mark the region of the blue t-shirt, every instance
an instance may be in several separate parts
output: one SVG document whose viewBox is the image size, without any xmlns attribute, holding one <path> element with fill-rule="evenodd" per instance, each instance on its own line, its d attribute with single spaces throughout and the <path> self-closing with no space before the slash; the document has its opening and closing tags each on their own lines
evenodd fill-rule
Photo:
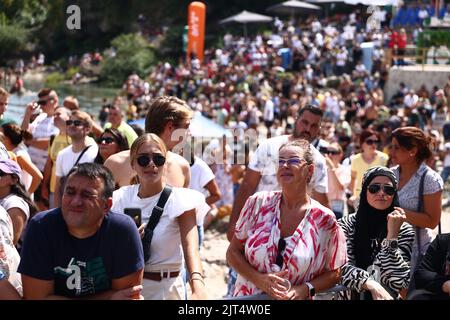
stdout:
<svg viewBox="0 0 450 320">
<path fill-rule="evenodd" d="M 129 216 L 110 212 L 106 215 L 97 233 L 85 239 L 78 239 L 69 233 L 60 208 L 40 213 L 31 219 L 27 231 L 21 251 L 21 259 L 18 272 L 37 279 L 54 281 L 54 294 L 69 297 L 78 297 L 96 294 L 111 289 L 112 280 L 124 277 L 135 272 L 144 267 L 143 251 L 140 237 L 135 224 Z"/>
</svg>

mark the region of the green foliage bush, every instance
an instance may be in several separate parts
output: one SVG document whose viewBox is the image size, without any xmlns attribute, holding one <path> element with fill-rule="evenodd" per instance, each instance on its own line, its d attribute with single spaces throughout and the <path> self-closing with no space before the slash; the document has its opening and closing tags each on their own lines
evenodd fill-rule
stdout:
<svg viewBox="0 0 450 320">
<path fill-rule="evenodd" d="M 140 76 L 145 77 L 151 66 L 155 61 L 155 55 L 153 50 L 146 40 L 141 36 L 137 34 L 123 34 L 112 40 L 111 45 L 116 51 L 116 55 L 113 57 L 107 57 L 103 60 L 100 75 L 100 81 L 109 85 L 117 86 L 122 84 L 128 75 L 132 74 L 134 72 Z"/>
<path fill-rule="evenodd" d="M 5 61 L 9 58 L 13 57 L 15 53 L 25 48 L 27 41 L 28 35 L 28 31 L 22 27 L 12 24 L 14 25 L 0 25 L 0 61 Z"/>
<path fill-rule="evenodd" d="M 422 63 L 422 54 L 425 53 L 421 50 L 424 48 L 427 48 L 443 46 L 450 48 L 450 32 L 447 30 L 425 30 L 419 34 L 417 45 L 417 53 L 419 57 L 417 60 L 417 63 Z"/>
<path fill-rule="evenodd" d="M 423 48 L 423 47 L 428 48 L 432 46 L 439 46 L 446 45 L 444 46 L 450 47 L 450 32 L 446 30 L 425 30 L 419 34 L 417 45 L 418 47 Z"/>
<path fill-rule="evenodd" d="M 49 74 L 48 74 L 46 78 L 46 86 L 50 87 L 54 87 L 58 85 L 66 79 L 65 75 L 63 73 L 57 72 L 53 72 Z"/>
</svg>

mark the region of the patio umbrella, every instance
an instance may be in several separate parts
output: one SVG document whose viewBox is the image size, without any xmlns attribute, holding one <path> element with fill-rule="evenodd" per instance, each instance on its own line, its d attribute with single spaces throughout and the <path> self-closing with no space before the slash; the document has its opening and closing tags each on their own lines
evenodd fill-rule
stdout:
<svg viewBox="0 0 450 320">
<path fill-rule="evenodd" d="M 321 4 L 338 3 L 345 3 L 345 0 L 305 0 L 310 3 L 319 5 Z"/>
<path fill-rule="evenodd" d="M 249 23 L 265 23 L 270 22 L 274 19 L 272 17 L 259 14 L 247 11 L 245 11 L 245 10 L 241 12 L 228 18 L 219 21 L 219 24 L 236 23 L 242 23 L 244 27 L 244 35 L 246 38 L 247 34 L 247 29 L 246 24 Z"/>
<path fill-rule="evenodd" d="M 290 0 L 292 1 L 286 1 L 272 6 L 267 9 L 266 11 L 282 15 L 293 15 L 297 13 L 304 13 L 308 14 L 312 12 L 321 11 L 321 9 L 319 6 L 305 2 L 294 0 Z"/>
<path fill-rule="evenodd" d="M 345 0 L 344 2 L 348 4 L 354 5 L 361 4 L 367 6 L 383 6 L 396 5 L 398 4 L 398 0 Z"/>
</svg>

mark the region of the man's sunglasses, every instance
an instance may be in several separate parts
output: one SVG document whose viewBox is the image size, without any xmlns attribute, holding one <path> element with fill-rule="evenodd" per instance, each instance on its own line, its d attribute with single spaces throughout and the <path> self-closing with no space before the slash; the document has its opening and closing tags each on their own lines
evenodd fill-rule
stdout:
<svg viewBox="0 0 450 320">
<path fill-rule="evenodd" d="M 282 254 L 286 247 L 286 243 L 285 239 L 280 237 L 278 244 L 278 252 L 276 258 L 276 263 L 281 269 L 283 265 L 283 256 Z"/>
<path fill-rule="evenodd" d="M 111 144 L 115 142 L 115 140 L 111 137 L 101 137 L 103 138 L 99 138 L 97 141 L 98 144 Z"/>
<path fill-rule="evenodd" d="M 69 126 L 73 125 L 78 127 L 79 126 L 84 126 L 85 122 L 80 120 L 67 120 L 66 123 L 67 126 Z"/>
<path fill-rule="evenodd" d="M 367 139 L 366 141 L 365 139 L 365 143 L 369 145 L 376 144 L 380 141 L 377 140 Z"/>
<path fill-rule="evenodd" d="M 153 162 L 155 166 L 160 167 L 164 165 L 166 160 L 166 159 L 163 155 L 159 154 L 153 154 L 151 158 L 149 155 L 144 155 L 137 156 L 137 163 L 142 167 L 146 167 L 150 164 L 151 160 Z"/>
<path fill-rule="evenodd" d="M 395 194 L 396 190 L 393 186 L 389 185 L 374 184 L 370 184 L 372 185 L 369 185 L 368 190 L 371 194 L 375 194 L 379 192 L 381 189 L 382 188 L 384 193 L 389 196 L 391 196 Z"/>
<path fill-rule="evenodd" d="M 46 105 L 46 103 L 50 100 L 39 100 L 36 102 L 40 105 Z"/>
</svg>

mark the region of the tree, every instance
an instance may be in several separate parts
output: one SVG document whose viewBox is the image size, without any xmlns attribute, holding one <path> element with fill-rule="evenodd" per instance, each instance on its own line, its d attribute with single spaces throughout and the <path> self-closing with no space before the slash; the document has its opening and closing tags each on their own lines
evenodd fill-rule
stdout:
<svg viewBox="0 0 450 320">
<path fill-rule="evenodd" d="M 126 77 L 135 72 L 141 77 L 145 77 L 149 69 L 154 62 L 155 58 L 154 51 L 143 37 L 137 34 L 126 34 L 116 37 L 111 43 L 116 55 L 107 57 L 103 61 L 100 76 L 100 80 L 111 85 L 120 85 L 125 81 Z"/>
</svg>

